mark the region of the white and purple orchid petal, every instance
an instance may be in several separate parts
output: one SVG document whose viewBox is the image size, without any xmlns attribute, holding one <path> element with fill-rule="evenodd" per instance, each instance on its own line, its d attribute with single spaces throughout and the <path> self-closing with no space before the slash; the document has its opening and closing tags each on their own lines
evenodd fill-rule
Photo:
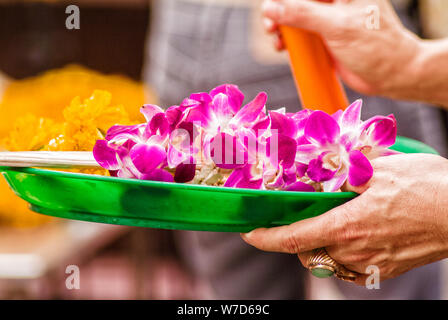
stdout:
<svg viewBox="0 0 448 320">
<path fill-rule="evenodd" d="M 235 169 L 227 179 L 224 185 L 226 187 L 240 188 L 257 189 L 262 189 L 263 179 L 258 176 L 258 175 L 253 173 L 253 171 L 257 171 L 257 168 L 253 165 L 247 165 L 243 167 Z"/>
<path fill-rule="evenodd" d="M 204 115 L 202 111 L 202 106 L 199 102 L 195 101 L 195 105 L 185 108 L 181 106 L 173 106 L 167 109 L 165 113 L 165 118 L 169 124 L 170 130 L 176 129 L 180 123 L 185 122 L 197 122 L 199 123 L 206 122 Z"/>
<path fill-rule="evenodd" d="M 151 135 L 157 135 L 164 136 L 168 134 L 169 132 L 169 123 L 164 113 L 159 113 L 155 115 L 154 115 L 150 122 L 149 121 L 149 126 L 148 126 L 151 133 Z"/>
<path fill-rule="evenodd" d="M 176 126 L 181 120 L 182 119 L 183 111 L 180 106 L 171 106 L 165 111 L 165 115 L 167 120 L 172 128 Z"/>
<path fill-rule="evenodd" d="M 108 141 L 109 141 L 114 138 L 117 134 L 126 133 L 131 133 L 138 132 L 138 128 L 136 128 L 136 126 L 115 125 L 114 125 L 108 129 L 105 139 Z"/>
<path fill-rule="evenodd" d="M 303 163 L 297 162 L 296 163 L 296 175 L 301 178 L 304 177 L 308 169 L 308 165 Z"/>
<path fill-rule="evenodd" d="M 169 167 L 170 168 L 174 168 L 178 166 L 179 164 L 184 162 L 188 159 L 190 155 L 188 153 L 180 151 L 174 146 L 173 145 L 169 145 L 167 155 L 167 163 Z"/>
<path fill-rule="evenodd" d="M 309 163 L 307 173 L 308 177 L 312 180 L 316 182 L 322 182 L 327 181 L 333 178 L 337 172 L 337 170 L 332 170 L 324 167 L 323 157 L 322 155 L 315 159 L 311 160 Z"/>
<path fill-rule="evenodd" d="M 111 143 L 115 143 L 116 142 L 125 140 L 130 139 L 136 142 L 140 140 L 141 133 L 144 129 L 146 126 L 146 124 L 140 124 L 136 125 L 126 126 L 120 125 L 116 125 L 111 127 L 107 132 L 105 139 Z"/>
<path fill-rule="evenodd" d="M 295 121 L 297 127 L 298 133 L 298 134 L 303 135 L 306 125 L 307 121 L 308 123 L 309 116 L 315 111 L 308 109 L 304 109 L 294 114 L 290 117 Z"/>
<path fill-rule="evenodd" d="M 279 108 L 274 110 L 271 110 L 271 111 L 282 114 L 283 115 L 290 117 L 292 117 L 293 113 L 288 113 L 287 115 L 286 108 L 284 107 Z"/>
<path fill-rule="evenodd" d="M 233 169 L 244 166 L 247 157 L 245 148 L 241 141 L 234 136 L 230 135 L 226 133 L 219 133 L 211 139 L 210 144 L 210 149 L 211 157 L 217 167 L 225 169 Z"/>
<path fill-rule="evenodd" d="M 305 135 L 301 135 L 297 138 L 296 142 L 297 141 L 298 146 L 303 145 L 311 144 L 311 142 L 307 139 Z"/>
<path fill-rule="evenodd" d="M 263 184 L 263 180 L 262 179 L 254 180 L 250 180 L 242 179 L 237 185 L 236 187 L 238 188 L 251 189 L 261 189 Z"/>
<path fill-rule="evenodd" d="M 289 137 L 282 134 L 278 134 L 274 133 L 272 136 L 267 139 L 266 150 L 267 157 L 269 157 L 270 162 L 274 167 L 278 167 L 280 162 L 284 168 L 290 168 L 294 164 L 297 147 L 297 143 L 294 139 Z"/>
<path fill-rule="evenodd" d="M 340 108 L 339 110 L 335 112 L 335 113 L 331 115 L 336 122 L 340 123 L 341 117 L 342 119 L 343 112 Z"/>
<path fill-rule="evenodd" d="M 141 112 L 144 116 L 147 122 L 151 121 L 152 117 L 158 113 L 162 113 L 165 111 L 159 107 L 160 106 L 150 104 L 146 104 L 142 106 L 140 110 Z"/>
<path fill-rule="evenodd" d="M 198 159 L 198 162 L 213 162 L 213 160 L 211 156 L 211 146 L 212 148 L 211 142 L 214 137 L 214 136 L 209 135 L 205 135 L 202 140 L 200 147 L 201 147 L 200 153 L 200 159 Z"/>
<path fill-rule="evenodd" d="M 238 168 L 232 171 L 232 172 L 227 179 L 224 185 L 224 187 L 231 187 L 235 188 L 239 182 L 240 181 L 243 179 L 244 174 L 242 168 Z"/>
<path fill-rule="evenodd" d="M 278 159 L 281 161 L 282 165 L 285 169 L 290 168 L 293 164 L 294 166 L 295 158 L 295 153 L 297 149 L 297 142 L 293 139 L 285 135 L 279 135 L 279 140 Z"/>
<path fill-rule="evenodd" d="M 139 179 L 142 174 L 134 165 L 130 156 L 130 151 L 136 144 L 132 141 L 128 140 L 125 144 L 121 145 L 115 145 L 114 148 L 116 148 L 117 154 L 121 164 L 121 168 L 119 173 L 117 174 L 121 177 L 131 177 Z"/>
<path fill-rule="evenodd" d="M 132 162 L 136 169 L 140 172 L 144 174 L 149 173 L 158 167 L 165 162 L 167 156 L 164 148 L 158 145 L 137 144 L 130 150 L 129 155 Z"/>
<path fill-rule="evenodd" d="M 169 137 L 168 135 L 164 136 L 158 135 L 152 135 L 146 142 L 147 145 L 158 145 L 162 147 L 166 146 L 168 141 L 169 141 Z"/>
<path fill-rule="evenodd" d="M 212 100 L 213 97 L 210 96 L 209 93 L 203 92 L 198 92 L 200 93 L 195 93 L 191 94 L 189 98 L 193 100 L 197 101 L 203 104 L 209 104 Z"/>
<path fill-rule="evenodd" d="M 215 114 L 218 120 L 218 121 L 222 121 L 226 119 L 229 119 L 235 114 L 233 110 L 230 105 L 228 96 L 222 93 L 219 93 L 214 97 L 212 102 L 210 105 L 214 114 Z"/>
<path fill-rule="evenodd" d="M 261 171 L 261 175 L 263 180 L 264 185 L 268 184 L 276 179 L 278 176 L 279 169 L 278 168 L 274 168 L 270 166 L 266 166 L 262 165 L 263 169 Z M 257 166 L 254 167 L 257 168 Z M 260 170 L 258 170 L 259 171 L 260 173 Z"/>
<path fill-rule="evenodd" d="M 271 130 L 277 130 L 279 134 L 282 134 L 289 137 L 294 138 L 296 137 L 297 133 L 297 126 L 295 122 L 292 118 L 285 115 L 277 112 L 271 111 L 269 114 L 271 121 Z"/>
<path fill-rule="evenodd" d="M 304 109 L 300 111 L 293 114 L 288 114 L 286 115 L 293 119 L 296 125 L 297 129 L 296 139 L 299 145 L 306 144 L 310 144 L 311 142 L 306 138 L 305 133 L 305 128 L 309 118 L 309 116 L 315 111 L 307 109 Z"/>
<path fill-rule="evenodd" d="M 179 107 L 183 111 L 189 108 L 196 107 L 200 105 L 201 105 L 202 102 L 198 101 L 194 99 L 188 98 L 187 98 L 183 100 Z"/>
<path fill-rule="evenodd" d="M 377 146 L 376 142 L 384 141 L 384 143 L 389 143 L 395 141 L 393 137 L 396 132 L 397 128 L 397 122 L 393 114 L 388 116 L 376 116 L 371 118 L 364 122 L 360 128 L 360 139 L 365 140 L 370 140 L 371 144 L 372 142 Z M 375 132 L 378 125 L 379 127 L 378 132 Z M 387 145 L 378 144 L 381 146 L 385 146 Z"/>
<path fill-rule="evenodd" d="M 363 185 L 368 182 L 373 175 L 373 168 L 370 162 L 366 156 L 361 152 L 357 150 L 352 150 L 349 155 L 349 160 L 350 164 L 349 166 L 348 181 L 351 185 L 355 186 L 359 186 Z"/>
<path fill-rule="evenodd" d="M 121 168 L 123 169 L 118 170 L 117 175 L 117 177 L 127 179 L 138 179 L 141 175 L 140 173 L 138 176 L 132 173 L 129 169 L 125 168 Z"/>
<path fill-rule="evenodd" d="M 263 136 L 263 135 L 267 134 L 271 124 L 270 118 L 267 116 L 261 116 L 259 120 L 255 122 L 255 123 L 251 128 L 257 137 Z"/>
<path fill-rule="evenodd" d="M 209 122 L 211 121 L 214 116 L 212 113 L 212 109 L 210 105 L 212 101 L 212 98 L 208 93 L 203 92 L 192 94 L 189 99 L 184 100 L 190 103 L 183 105 L 182 113 L 183 111 L 182 118 L 178 122 L 182 121 L 191 122 L 196 122 L 201 123 L 202 127 L 207 127 Z"/>
<path fill-rule="evenodd" d="M 331 179 L 322 183 L 323 191 L 326 192 L 335 192 L 339 190 L 344 184 L 347 179 L 348 175 L 348 174 L 347 170 L 343 170 L 339 172 Z"/>
<path fill-rule="evenodd" d="M 239 90 L 238 86 L 230 84 L 225 84 L 215 88 L 210 91 L 210 96 L 214 98 L 214 97 L 220 93 L 224 94 L 228 97 L 228 101 L 229 105 L 232 110 L 233 114 L 236 114 L 240 108 L 243 102 L 244 98 L 244 97 L 243 93 Z"/>
<path fill-rule="evenodd" d="M 235 188 L 255 189 L 259 189 L 263 188 L 263 169 L 256 165 L 252 165 L 248 164 L 241 168 L 238 168 L 233 171 L 237 173 L 228 181 L 228 185 L 233 184 Z M 231 177 L 234 174 L 232 173 Z"/>
<path fill-rule="evenodd" d="M 121 167 L 117 157 L 117 152 L 113 148 L 109 147 L 107 140 L 98 140 L 95 145 L 93 149 L 93 155 L 98 164 L 102 167 L 108 170 L 119 170 Z"/>
<path fill-rule="evenodd" d="M 313 112 L 314 114 L 314 110 L 308 109 L 303 109 L 297 112 L 292 114 L 292 118 L 296 121 L 299 122 L 309 118 L 309 117 Z"/>
<path fill-rule="evenodd" d="M 380 115 L 376 115 L 378 116 L 374 116 L 363 122 L 362 127 L 361 125 L 360 130 L 362 134 L 366 134 L 366 133 L 371 126 L 378 122 L 383 120 L 387 118 L 386 116 Z"/>
<path fill-rule="evenodd" d="M 236 137 L 239 142 L 244 146 L 244 163 L 254 164 L 257 160 L 260 155 L 259 149 L 261 148 L 258 140 L 253 129 L 242 128 L 236 132 Z"/>
<path fill-rule="evenodd" d="M 255 165 L 247 165 L 242 168 L 243 175 L 241 180 L 237 183 L 236 187 L 240 188 L 253 189 L 261 189 L 263 184 L 263 180 L 262 175 L 259 168 Z"/>
<path fill-rule="evenodd" d="M 129 152 L 135 144 L 133 145 L 127 145 L 132 147 L 125 147 L 118 145 L 113 145 L 113 147 L 116 151 L 117 155 L 124 167 L 125 167 L 130 164 L 126 161 L 130 161 L 129 154 Z M 125 143 L 128 144 L 128 143 L 129 142 Z"/>
<path fill-rule="evenodd" d="M 289 185 L 284 189 L 285 191 L 302 192 L 314 192 L 316 191 L 314 187 L 310 185 L 300 181 L 298 181 L 294 183 Z"/>
<path fill-rule="evenodd" d="M 389 147 L 395 144 L 396 139 L 397 135 L 397 125 L 395 117 L 392 114 L 384 119 L 376 122 L 372 125 L 367 128 L 370 132 L 370 137 L 373 142 L 375 146 Z"/>
<path fill-rule="evenodd" d="M 111 144 L 109 145 L 114 147 L 112 148 L 116 148 L 117 152 L 117 153 L 124 152 L 129 152 L 136 143 L 135 141 L 131 140 L 127 140 L 127 141 L 120 145 L 111 145 Z"/>
<path fill-rule="evenodd" d="M 248 126 L 252 125 L 254 121 L 258 119 L 265 108 L 267 100 L 267 94 L 264 92 L 260 92 L 255 98 L 255 99 L 250 102 L 238 111 L 237 113 L 230 122 L 229 125 L 235 128 L 242 126 Z"/>
<path fill-rule="evenodd" d="M 205 128 L 209 127 L 211 121 L 215 120 L 215 115 L 211 113 L 211 108 L 208 106 L 199 105 L 201 106 L 187 109 L 183 114 L 183 116 L 181 119 L 178 123 L 185 122 L 189 122 L 197 124 Z"/>
<path fill-rule="evenodd" d="M 191 143 L 194 143 L 194 141 L 200 138 L 201 134 L 201 128 L 199 125 L 192 122 L 184 122 L 179 125 L 179 128 L 184 130 L 188 131 L 191 141 Z"/>
<path fill-rule="evenodd" d="M 288 185 L 294 183 L 297 179 L 297 168 L 296 166 L 292 166 L 292 167 L 283 170 L 283 179 L 286 185 Z"/>
<path fill-rule="evenodd" d="M 134 164 L 133 165 L 132 160 L 128 153 L 124 154 L 125 153 L 119 154 L 120 161 L 122 162 L 122 167 L 119 172 L 119 175 L 124 178 L 124 177 L 129 176 L 139 179 L 142 174 L 140 171 L 138 171 Z"/>
<path fill-rule="evenodd" d="M 298 145 L 297 150 L 295 154 L 295 161 L 301 163 L 306 164 L 306 165 L 312 160 L 319 156 L 323 151 L 323 149 L 315 145 L 311 144 L 301 144 L 303 145 Z"/>
<path fill-rule="evenodd" d="M 305 127 L 305 134 L 306 138 L 310 141 L 321 145 L 332 144 L 336 142 L 339 137 L 340 133 L 340 128 L 338 123 L 329 115 L 322 111 L 314 111 L 309 117 Z"/>
<path fill-rule="evenodd" d="M 170 133 L 169 139 L 170 145 L 174 146 L 178 151 L 191 154 L 193 153 L 195 149 L 193 145 L 196 138 L 200 138 L 199 135 L 198 128 L 189 122 L 184 122 L 179 124 L 178 128 L 174 130 Z"/>
<path fill-rule="evenodd" d="M 270 178 L 268 174 L 267 180 L 263 175 L 264 180 L 266 181 L 265 184 L 268 189 L 278 189 L 282 188 L 285 184 L 285 182 L 283 174 L 283 171 L 280 167 L 280 170 L 276 170 L 275 174 L 271 177 Z"/>
<path fill-rule="evenodd" d="M 131 158 L 129 155 L 130 148 L 121 147 L 117 147 L 117 153 L 120 163 L 120 169 L 117 173 L 117 176 L 123 178 L 134 178 L 139 179 L 139 177 L 143 174 L 137 170 L 132 162 Z"/>
<path fill-rule="evenodd" d="M 189 158 L 189 163 L 183 163 L 179 164 L 176 168 L 174 179 L 175 182 L 181 183 L 185 183 L 190 182 L 194 178 L 196 171 L 196 164 L 193 163 L 194 161 L 192 157 Z"/>
<path fill-rule="evenodd" d="M 342 117 L 341 117 L 339 122 L 341 126 L 341 127 L 345 129 L 344 131 L 350 130 L 359 126 L 361 122 L 361 120 L 362 100 L 360 99 L 353 103 L 343 112 Z"/>
<path fill-rule="evenodd" d="M 141 180 L 157 181 L 164 182 L 174 182 L 174 178 L 173 178 L 172 174 L 171 174 L 165 170 L 161 169 L 154 169 L 149 173 L 141 175 L 139 178 Z"/>
<path fill-rule="evenodd" d="M 358 140 L 352 134 L 348 133 L 341 135 L 340 139 L 339 140 L 339 144 L 344 147 L 344 149 L 348 152 L 357 146 L 358 142 Z"/>
<path fill-rule="evenodd" d="M 273 181 L 270 182 L 265 184 L 266 188 L 269 189 L 281 189 L 285 184 L 285 182 L 283 178 L 283 175 L 279 174 L 278 174 Z"/>
</svg>

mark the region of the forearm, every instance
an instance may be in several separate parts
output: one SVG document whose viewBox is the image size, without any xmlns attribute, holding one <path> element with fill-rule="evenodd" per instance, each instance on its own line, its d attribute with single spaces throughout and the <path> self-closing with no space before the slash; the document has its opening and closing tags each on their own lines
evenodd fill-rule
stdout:
<svg viewBox="0 0 448 320">
<path fill-rule="evenodd" d="M 441 40 L 421 40 L 419 52 L 416 55 L 414 60 L 409 61 L 408 68 L 403 71 L 401 81 L 384 94 L 393 98 L 426 102 L 442 106 L 448 110 L 448 38 Z"/>
</svg>

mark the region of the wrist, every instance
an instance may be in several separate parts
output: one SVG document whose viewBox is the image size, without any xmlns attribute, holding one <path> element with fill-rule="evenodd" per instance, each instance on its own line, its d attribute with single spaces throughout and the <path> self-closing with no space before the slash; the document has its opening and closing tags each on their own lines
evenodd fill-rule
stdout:
<svg viewBox="0 0 448 320">
<path fill-rule="evenodd" d="M 447 83 L 448 77 L 448 40 L 423 40 L 421 45 L 420 62 L 420 68 L 418 76 L 418 85 L 415 91 L 415 99 L 441 105 L 448 107 L 448 87 Z"/>
<path fill-rule="evenodd" d="M 381 89 L 381 94 L 391 98 L 403 100 L 422 100 L 416 97 L 420 91 L 420 87 L 426 77 L 425 65 L 428 59 L 426 45 L 425 41 L 410 32 L 406 32 L 406 34 L 396 48 L 401 48 L 398 52 L 395 59 L 392 60 L 392 65 Z"/>
<path fill-rule="evenodd" d="M 448 41 L 444 40 L 423 40 L 419 38 L 415 38 L 412 47 L 411 56 L 408 56 L 402 69 L 398 76 L 394 85 L 391 85 L 387 96 L 398 99 L 419 101 L 441 105 L 448 106 L 448 93 L 447 84 L 448 74 L 446 70 L 448 70 Z"/>
</svg>

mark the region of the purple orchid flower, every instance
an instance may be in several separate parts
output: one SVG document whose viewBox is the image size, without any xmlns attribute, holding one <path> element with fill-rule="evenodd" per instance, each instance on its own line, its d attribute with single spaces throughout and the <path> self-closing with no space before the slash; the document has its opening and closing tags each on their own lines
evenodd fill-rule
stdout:
<svg viewBox="0 0 448 320">
<path fill-rule="evenodd" d="M 194 93 L 177 105 L 164 110 L 154 105 L 145 105 L 140 109 L 148 122 L 130 126 L 114 126 L 109 129 L 104 140 L 97 141 L 93 151 L 96 160 L 104 168 L 109 169 L 112 175 L 127 178 L 173 182 L 192 182 L 198 171 L 204 178 L 214 170 L 225 172 L 222 182 L 226 187 L 312 192 L 321 190 L 331 192 L 338 191 L 346 181 L 355 186 L 363 185 L 373 176 L 373 169 L 369 160 L 395 153 L 388 148 L 395 143 L 397 132 L 396 120 L 393 115 L 374 117 L 364 122 L 360 119 L 362 104 L 361 100 L 356 101 L 345 110 L 329 115 L 321 111 L 303 110 L 290 114 L 283 108 L 266 113 L 267 94 L 262 92 L 243 107 L 244 95 L 235 85 L 225 84 L 206 92 Z"/>
<path fill-rule="evenodd" d="M 269 120 L 266 114 L 266 105 L 267 97 L 266 93 L 262 92 L 257 95 L 254 100 L 243 106 L 244 94 L 234 85 L 226 84 L 218 87 L 210 91 L 210 93 L 199 93 L 193 94 L 189 97 L 188 102 L 190 107 L 185 110 L 185 114 L 184 121 L 195 123 L 201 134 L 201 142 L 200 147 L 205 161 L 212 162 L 217 166 L 224 169 L 233 169 L 243 166 L 248 158 L 244 140 L 240 138 L 249 130 L 260 132 L 267 129 L 269 125 Z"/>
<path fill-rule="evenodd" d="M 292 124 L 290 127 L 282 126 L 282 130 L 270 129 L 270 137 L 257 136 L 252 132 L 252 136 L 247 135 L 257 148 L 246 148 L 248 154 L 247 159 L 250 159 L 242 167 L 235 169 L 226 181 L 225 186 L 234 187 L 262 189 L 298 191 L 314 191 L 313 187 L 308 185 L 304 188 L 305 183 L 298 181 L 295 166 L 295 155 L 297 147 L 297 141 L 290 136 L 296 136 L 297 130 Z M 273 116 L 279 122 L 287 119 L 279 114 L 271 112 L 270 114 L 271 124 Z"/>
<path fill-rule="evenodd" d="M 320 111 L 316 111 L 310 114 L 305 127 L 304 134 L 305 138 L 309 143 L 298 146 L 295 161 L 300 164 L 308 166 L 306 174 L 311 180 L 322 183 L 324 191 L 332 192 L 338 190 L 347 181 L 356 187 L 364 184 L 373 176 L 373 169 L 369 161 L 379 156 L 387 155 L 392 152 L 387 148 L 394 144 L 397 133 L 396 119 L 392 116 L 378 116 L 364 122 L 360 120 L 362 101 L 358 100 L 351 105 L 343 112 L 339 112 L 332 116 Z"/>
<path fill-rule="evenodd" d="M 118 177 L 127 178 L 133 178 L 145 180 L 154 180 L 170 182 L 174 181 L 172 175 L 163 169 L 167 163 L 167 158 L 166 147 L 169 133 L 167 120 L 164 114 L 158 106 L 144 105 L 141 110 L 142 112 L 149 121 L 147 124 L 142 124 L 131 126 L 114 126 L 109 129 L 104 140 L 98 140 L 93 150 L 93 154 L 98 163 L 105 169 L 115 172 Z"/>
</svg>

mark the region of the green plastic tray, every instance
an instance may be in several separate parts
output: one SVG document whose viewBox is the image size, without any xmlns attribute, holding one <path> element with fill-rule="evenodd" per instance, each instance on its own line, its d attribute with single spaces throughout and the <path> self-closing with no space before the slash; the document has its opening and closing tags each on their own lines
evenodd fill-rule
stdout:
<svg viewBox="0 0 448 320">
<path fill-rule="evenodd" d="M 330 193 L 312 193 L 254 190 L 145 181 L 72 173 L 31 168 L 16 168 L 2 167 L 0 170 L 12 188 L 18 196 L 30 203 L 32 210 L 41 214 L 70 219 L 112 224 L 167 229 L 214 231 L 231 232 L 247 232 L 258 227 L 269 227 L 283 225 L 319 215 L 356 197 L 355 193 L 346 192 Z M 393 149 L 408 153 L 438 153 L 433 149 L 418 141 L 400 137 Z"/>
</svg>

